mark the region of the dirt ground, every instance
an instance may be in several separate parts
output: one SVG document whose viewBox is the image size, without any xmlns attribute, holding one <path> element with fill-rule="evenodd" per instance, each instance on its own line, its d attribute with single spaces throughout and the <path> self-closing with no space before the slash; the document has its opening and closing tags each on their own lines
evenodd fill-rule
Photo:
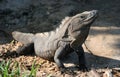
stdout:
<svg viewBox="0 0 120 77">
<path fill-rule="evenodd" d="M 87 10 L 91 10 L 95 9 L 99 11 L 99 16 L 98 18 L 92 26 L 95 27 L 110 27 L 108 26 L 116 27 L 120 27 L 120 4 L 120 0 L 95 0 L 86 0 L 86 2 L 82 2 L 79 0 L 34 0 L 11 0 L 13 1 L 7 0 L 0 0 L 0 30 L 3 30 L 1 31 L 0 32 L 0 62 L 4 60 L 9 61 L 7 60 L 12 60 L 12 62 L 18 61 L 21 66 L 22 71 L 27 70 L 29 71 L 31 68 L 33 61 L 36 61 L 36 65 L 40 65 L 40 66 L 37 72 L 37 77 L 83 77 L 97 77 L 96 72 L 95 74 L 96 70 L 98 75 L 98 72 L 101 76 L 102 77 L 111 77 L 109 76 L 105 76 L 107 72 L 115 76 L 113 77 L 120 77 L 120 64 L 114 66 L 114 68 L 107 68 L 107 66 L 105 67 L 100 68 L 95 68 L 95 70 L 91 70 L 88 72 L 82 72 L 77 69 L 74 64 L 76 64 L 77 63 L 75 54 L 74 53 L 71 55 L 65 58 L 64 62 L 67 67 L 71 70 L 73 70 L 69 72 L 72 74 L 61 74 L 59 70 L 57 68 L 55 63 L 42 59 L 41 58 L 34 55 L 24 55 L 18 56 L 15 52 L 17 48 L 21 45 L 19 42 L 13 41 L 13 39 L 11 37 L 11 32 L 17 30 L 17 31 L 28 32 L 34 33 L 41 32 L 49 31 L 55 29 L 59 25 L 61 20 L 67 16 L 72 16 L 80 12 L 86 11 Z M 100 64 L 104 64 L 104 61 L 101 60 Z M 99 59 L 99 57 L 95 58 L 98 59 Z M 87 53 L 85 54 L 89 54 L 91 53 Z M 96 67 L 98 66 L 96 65 L 95 65 Z M 72 56 L 74 55 L 75 57 Z"/>
</svg>

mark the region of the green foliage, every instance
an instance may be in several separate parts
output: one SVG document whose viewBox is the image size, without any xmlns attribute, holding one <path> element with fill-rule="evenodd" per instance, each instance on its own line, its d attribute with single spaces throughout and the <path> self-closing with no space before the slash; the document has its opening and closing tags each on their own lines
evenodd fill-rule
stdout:
<svg viewBox="0 0 120 77">
<path fill-rule="evenodd" d="M 25 73 L 21 73 L 21 71 L 20 66 L 18 62 L 14 62 L 11 68 L 11 64 L 12 62 L 10 60 L 6 62 L 4 61 L 0 62 L 0 77 L 35 77 L 36 75 L 36 73 L 38 66 L 35 67 L 35 60 L 33 64 L 32 65 L 31 70 L 28 75 L 28 72 L 27 74 Z M 26 71 L 27 71 L 27 70 L 26 69 Z"/>
<path fill-rule="evenodd" d="M 17 77 L 20 76 L 20 67 L 19 67 L 19 64 L 16 62 L 14 63 L 14 67 L 12 69 L 10 68 L 11 61 L 7 61 L 7 62 L 3 61 L 0 63 L 0 75 L 1 77 Z M 15 68 L 14 67 L 15 67 Z M 17 67 L 17 68 L 16 68 Z"/>
<path fill-rule="evenodd" d="M 34 63 L 32 65 L 31 71 L 29 77 L 35 77 L 36 75 L 37 68 L 40 66 L 38 64 L 35 68 L 35 60 Z"/>
</svg>

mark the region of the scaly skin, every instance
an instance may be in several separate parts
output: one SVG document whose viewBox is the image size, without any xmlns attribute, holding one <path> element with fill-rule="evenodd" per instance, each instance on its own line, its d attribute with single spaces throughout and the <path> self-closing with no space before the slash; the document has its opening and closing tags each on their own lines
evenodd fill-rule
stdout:
<svg viewBox="0 0 120 77">
<path fill-rule="evenodd" d="M 60 26 L 54 31 L 42 33 L 33 34 L 29 33 L 25 33 L 19 32 L 16 31 L 12 33 L 14 39 L 18 41 L 19 41 L 25 45 L 19 49 L 17 52 L 19 54 L 23 54 L 27 51 L 24 50 L 30 49 L 34 49 L 35 53 L 42 58 L 47 59 L 54 59 L 54 60 L 57 65 L 61 70 L 63 73 L 65 68 L 61 60 L 60 59 L 65 56 L 71 53 L 72 52 L 76 52 L 78 56 L 79 60 L 79 68 L 84 71 L 88 69 L 87 68 L 85 64 L 85 60 L 84 51 L 82 47 L 82 45 L 86 39 L 89 33 L 89 30 L 92 23 L 93 23 L 97 16 L 97 11 L 95 10 L 91 10 L 93 11 L 86 11 L 82 13 L 76 15 L 72 17 L 68 17 L 66 18 L 62 21 Z"/>
</svg>

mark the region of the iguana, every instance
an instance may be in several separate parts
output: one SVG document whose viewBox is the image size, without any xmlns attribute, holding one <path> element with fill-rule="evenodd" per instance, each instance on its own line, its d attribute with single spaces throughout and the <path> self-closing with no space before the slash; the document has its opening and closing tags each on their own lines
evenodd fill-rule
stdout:
<svg viewBox="0 0 120 77">
<path fill-rule="evenodd" d="M 62 72 L 65 68 L 61 60 L 61 58 L 65 57 L 66 56 L 72 52 L 76 52 L 78 56 L 79 60 L 79 69 L 82 70 L 86 70 L 87 68 L 85 64 L 85 58 L 84 51 L 82 47 L 82 45 L 86 39 L 89 33 L 89 30 L 92 23 L 93 23 L 97 16 L 97 10 L 93 10 L 91 11 L 86 11 L 82 13 L 80 13 L 76 15 L 71 17 L 67 17 L 64 19 L 62 21 L 59 27 L 57 28 L 53 31 L 41 33 L 31 34 L 33 33 L 24 33 L 16 31 L 12 32 L 12 35 L 14 39 L 24 44 L 22 47 L 21 46 L 17 52 L 19 54 L 23 54 L 28 51 L 25 50 L 29 49 L 30 50 L 29 53 L 33 49 L 36 55 L 48 60 L 53 59 L 54 61 L 60 69 Z"/>
</svg>

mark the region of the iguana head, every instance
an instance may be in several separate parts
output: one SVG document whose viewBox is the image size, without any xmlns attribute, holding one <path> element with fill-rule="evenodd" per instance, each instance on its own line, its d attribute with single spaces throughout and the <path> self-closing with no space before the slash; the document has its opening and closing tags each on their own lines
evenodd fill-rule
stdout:
<svg viewBox="0 0 120 77">
<path fill-rule="evenodd" d="M 68 35 L 67 36 L 72 40 L 71 45 L 72 48 L 74 48 L 78 46 L 78 45 L 82 45 L 86 39 L 88 35 L 91 24 L 93 23 L 97 16 L 97 10 L 94 10 L 90 11 L 86 11 L 82 13 L 80 13 L 72 17 L 71 18 L 69 21 L 68 29 L 66 33 L 66 35 L 68 31 Z"/>
<path fill-rule="evenodd" d="M 69 21 L 68 31 L 71 33 L 73 33 L 79 31 L 80 33 L 81 29 L 82 29 L 86 30 L 84 29 L 89 28 L 92 23 L 93 23 L 97 16 L 97 10 L 93 10 L 91 11 L 86 11 L 82 13 L 80 13 L 70 18 L 72 19 Z"/>
<path fill-rule="evenodd" d="M 82 13 L 76 15 L 72 17 L 72 19 L 71 23 L 78 24 L 79 23 L 81 25 L 87 25 L 92 23 L 96 18 L 98 14 L 98 11 L 97 10 L 94 10 L 90 11 L 86 11 Z"/>
<path fill-rule="evenodd" d="M 71 17 L 67 17 L 64 19 L 62 21 L 60 25 L 56 30 L 56 34 L 58 38 L 59 38 L 63 41 L 72 41 L 77 40 L 83 38 L 83 40 L 81 41 L 82 40 L 78 40 L 80 41 L 83 43 L 87 36 L 89 31 L 90 25 L 93 23 L 97 16 L 97 10 L 94 10 L 90 11 L 86 11 L 82 13 L 80 13 L 76 15 Z M 78 41 L 76 42 L 80 43 Z"/>
<path fill-rule="evenodd" d="M 97 12 L 99 12 L 97 10 L 93 10 L 91 11 L 86 11 L 82 13 L 80 13 L 72 17 L 71 18 L 69 21 L 68 31 L 68 35 L 69 35 L 75 38 L 76 38 L 77 36 L 78 38 L 81 33 L 82 32 L 83 33 L 85 31 L 90 31 L 87 29 L 91 27 L 89 26 L 93 23 L 97 16 Z"/>
</svg>

